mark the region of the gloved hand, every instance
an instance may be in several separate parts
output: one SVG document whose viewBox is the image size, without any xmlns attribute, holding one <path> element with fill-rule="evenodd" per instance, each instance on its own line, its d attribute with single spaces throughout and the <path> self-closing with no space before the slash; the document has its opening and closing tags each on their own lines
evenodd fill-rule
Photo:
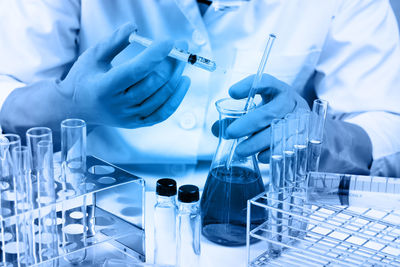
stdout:
<svg viewBox="0 0 400 267">
<path fill-rule="evenodd" d="M 277 79 L 270 75 L 264 74 L 261 81 L 262 86 L 258 89 L 257 94 L 260 94 L 262 98 L 262 103 L 254 109 L 230 124 L 226 131 L 227 138 L 240 138 L 248 135 L 248 139 L 240 142 L 236 148 L 235 153 L 240 156 L 247 156 L 258 153 L 258 160 L 265 163 L 269 162 L 270 130 L 270 124 L 273 119 L 285 117 L 286 113 L 294 112 L 298 109 L 309 109 L 307 102 L 291 87 L 285 83 Z M 251 88 L 254 77 L 254 74 L 244 79 L 231 87 L 229 93 L 233 98 L 237 99 L 246 98 Z"/>
<path fill-rule="evenodd" d="M 128 23 L 120 27 L 108 38 L 85 51 L 77 60 L 64 80 L 58 84 L 61 93 L 72 99 L 78 117 L 84 119 L 90 124 L 106 125 L 127 128 L 133 128 L 152 125 L 168 118 L 178 107 L 186 93 L 190 83 L 189 78 L 181 75 L 186 64 L 167 57 L 174 44 L 170 41 L 156 42 L 138 55 L 124 63 L 114 67 L 110 64 L 113 58 L 129 45 L 128 36 L 136 29 L 133 25 Z"/>
</svg>

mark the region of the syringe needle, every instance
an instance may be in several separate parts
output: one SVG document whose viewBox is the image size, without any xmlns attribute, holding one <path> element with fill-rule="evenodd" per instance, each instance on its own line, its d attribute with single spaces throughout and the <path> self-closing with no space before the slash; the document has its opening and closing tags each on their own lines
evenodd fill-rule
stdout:
<svg viewBox="0 0 400 267">
<path fill-rule="evenodd" d="M 168 56 L 176 59 L 190 64 L 200 68 L 211 72 L 215 71 L 216 67 L 216 63 L 213 61 L 209 59 L 199 56 L 195 54 L 192 54 L 184 50 L 180 49 L 174 47 L 171 51 Z M 153 41 L 147 38 L 138 35 L 135 30 L 129 37 L 129 42 L 132 43 L 136 42 L 146 47 L 150 46 L 153 42 Z"/>
</svg>

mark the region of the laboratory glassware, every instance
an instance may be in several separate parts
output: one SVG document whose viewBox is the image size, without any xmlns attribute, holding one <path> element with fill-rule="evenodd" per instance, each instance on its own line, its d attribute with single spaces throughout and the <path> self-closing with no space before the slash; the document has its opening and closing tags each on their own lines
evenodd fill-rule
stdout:
<svg viewBox="0 0 400 267">
<path fill-rule="evenodd" d="M 288 225 L 289 221 L 287 214 L 279 211 L 289 211 L 290 196 L 292 187 L 293 169 L 293 165 L 292 163 L 294 159 L 293 151 L 294 147 L 293 140 L 293 136 L 290 136 L 290 142 L 287 138 L 287 133 L 289 133 L 289 127 L 291 131 L 294 123 L 290 122 L 290 128 L 286 119 L 274 119 L 271 123 L 270 159 L 270 180 L 269 191 L 268 193 L 272 200 L 268 204 L 275 208 L 270 210 L 269 211 L 269 226 L 276 235 L 270 238 L 278 242 L 282 242 L 286 235 L 279 235 L 283 232 L 285 225 Z M 268 245 L 269 254 L 275 257 L 279 256 L 282 250 L 282 246 L 275 243 L 269 243 Z M 285 179 L 288 173 L 292 178 Z M 290 163 L 286 171 L 286 162 Z M 288 141 L 289 145 L 285 145 Z"/>
<path fill-rule="evenodd" d="M 174 47 L 171 51 L 168 56 L 187 63 L 205 70 L 212 72 L 216 70 L 216 63 L 213 61 L 204 57 L 199 56 L 195 54 L 192 54 L 188 52 L 181 49 L 177 48 Z M 149 47 L 153 42 L 153 41 L 145 37 L 143 37 L 137 34 L 137 30 L 136 29 L 129 37 L 129 42 L 132 43 L 136 42 L 137 43 L 145 47 Z"/>
<path fill-rule="evenodd" d="M 154 207 L 154 264 L 170 265 L 174 266 L 176 262 L 176 223 L 177 207 L 175 199 L 177 192 L 177 186 L 175 180 L 167 178 L 157 180 L 156 191 L 156 203 Z"/>
<path fill-rule="evenodd" d="M 391 210 L 399 208 L 400 198 L 400 178 L 395 178 L 346 174 L 328 173 L 310 172 L 307 177 L 307 202 L 312 203 L 330 205 L 339 205 L 357 207 L 373 208 L 380 210 Z"/>
<path fill-rule="evenodd" d="M 313 103 L 312 111 L 310 114 L 310 127 L 308 147 L 307 165 L 307 171 L 318 171 L 319 164 L 322 148 L 323 137 L 324 131 L 325 122 L 328 106 L 328 102 L 324 100 L 320 99 L 316 99 Z"/>
<path fill-rule="evenodd" d="M 33 235 L 34 233 L 34 224 L 32 211 L 33 207 L 32 188 L 32 184 L 30 174 L 31 169 L 29 151 L 27 146 L 17 146 L 13 148 L 12 154 L 15 173 L 16 189 L 16 196 L 17 198 L 16 203 L 17 213 L 22 215 L 17 216 L 17 226 L 22 236 L 18 239 L 23 242 L 23 244 L 19 252 L 23 256 L 20 262 L 28 266 L 33 264 L 36 262 L 35 253 L 35 244 Z"/>
<path fill-rule="evenodd" d="M 35 127 L 29 129 L 26 134 L 27 138 L 27 145 L 30 153 L 32 170 L 31 175 L 33 190 L 34 207 L 39 209 L 39 213 L 37 221 L 38 232 L 34 237 L 37 247 L 36 251 L 39 261 L 44 261 L 52 258 L 58 255 L 58 239 L 56 225 L 56 212 L 54 204 L 56 200 L 53 164 L 53 152 L 52 133 L 51 129 L 44 127 Z"/>
<path fill-rule="evenodd" d="M 9 150 L 11 154 L 12 158 L 13 156 L 13 154 L 14 148 L 21 147 L 21 140 L 19 135 L 15 134 L 14 134 L 8 133 L 10 134 L 3 134 L 4 137 L 8 139 L 9 143 Z"/>
<path fill-rule="evenodd" d="M 284 130 L 285 132 L 283 138 L 285 138 L 283 145 L 284 147 L 283 153 L 284 157 L 284 171 L 285 183 L 287 187 L 293 188 L 296 182 L 296 155 L 295 151 L 297 139 L 298 119 L 296 114 L 290 113 L 285 116 L 284 125 Z"/>
<path fill-rule="evenodd" d="M 211 241 L 220 244 L 228 246 L 233 246 L 244 245 L 246 241 L 246 205 L 247 201 L 256 195 L 264 192 L 264 186 L 256 159 L 254 155 L 246 157 L 240 157 L 235 153 L 231 161 L 229 170 L 226 164 L 231 154 L 232 144 L 238 140 L 226 139 L 226 129 L 231 122 L 245 114 L 246 110 L 243 109 L 245 101 L 226 98 L 217 101 L 216 105 L 219 112 L 219 143 L 213 158 L 201 200 L 202 234 Z M 256 215 L 253 217 L 252 226 L 256 226 L 267 218 L 267 214 L 261 208 L 257 215 L 257 207 L 254 211 Z"/>
<path fill-rule="evenodd" d="M 178 188 L 178 206 L 177 229 L 177 259 L 176 264 L 181 267 L 188 266 L 192 266 L 194 267 L 199 266 L 200 255 L 201 251 L 200 246 L 201 219 L 200 215 L 199 198 L 199 187 L 192 185 L 184 185 Z"/>
<path fill-rule="evenodd" d="M 297 136 L 295 147 L 296 157 L 296 183 L 295 188 L 301 187 L 301 183 L 305 181 L 307 173 L 307 155 L 309 135 L 309 131 L 310 111 L 304 109 L 300 109 L 295 113 L 298 119 Z"/>
<path fill-rule="evenodd" d="M 291 214 L 297 214 L 300 216 L 304 215 L 303 212 L 304 211 L 303 207 L 305 204 L 304 198 L 305 192 L 305 184 L 307 172 L 307 159 L 308 141 L 309 125 L 310 115 L 310 111 L 305 109 L 300 109 L 296 111 L 295 115 L 297 119 L 297 128 L 296 141 L 294 146 L 295 148 L 296 165 L 295 170 L 295 182 L 292 188 L 291 197 Z M 302 238 L 306 232 L 307 224 L 305 220 L 301 219 L 299 220 L 297 216 L 291 216 L 289 220 L 289 234 L 298 238 Z"/>
<path fill-rule="evenodd" d="M 16 185 L 13 161 L 9 150 L 10 146 L 9 140 L 5 136 L 0 136 L 0 170 L 1 178 L 0 186 L 1 191 L 0 200 L 0 209 L 1 213 L 0 216 L 2 223 L 0 226 L 1 232 L 1 238 L 0 238 L 2 245 L 0 249 L 1 253 L 0 257 L 2 265 L 7 266 L 20 262 L 19 254 L 19 250 L 24 249 L 20 246 L 24 244 L 20 240 L 21 238 L 19 230 L 16 223 L 11 223 L 8 219 L 17 214 L 17 207 Z"/>
<path fill-rule="evenodd" d="M 61 157 L 62 175 L 62 179 L 65 184 L 64 192 L 67 196 L 75 194 L 78 189 L 79 191 L 79 185 L 85 180 L 86 164 L 86 122 L 80 119 L 67 119 L 61 122 Z"/>
<path fill-rule="evenodd" d="M 82 186 L 85 180 L 86 166 L 86 123 L 82 119 L 67 119 L 61 122 L 61 166 L 63 190 L 59 192 L 59 197 L 63 199 L 67 199 L 77 194 L 82 195 L 73 199 L 67 201 L 63 201 L 62 210 L 62 248 L 67 253 L 79 247 L 85 247 L 87 242 L 87 235 L 93 235 L 93 226 L 94 210 L 93 205 L 88 205 L 85 193 L 86 186 Z M 65 256 L 66 260 L 73 264 L 77 264 L 83 261 L 86 257 L 86 248 L 80 251 Z"/>
<path fill-rule="evenodd" d="M 262 76 L 265 70 L 266 65 L 273 45 L 276 38 L 275 34 L 270 34 L 268 39 L 267 44 L 265 49 L 261 60 L 256 74 L 253 80 L 252 85 L 250 89 L 248 97 L 244 107 L 244 114 L 248 112 L 248 110 L 254 107 L 254 98 L 257 91 L 262 85 L 261 84 Z M 237 144 L 237 140 L 236 140 L 232 143 L 232 147 L 227 161 L 226 160 L 226 165 L 227 169 L 229 169 L 231 165 L 232 160 L 235 153 L 236 148 Z"/>
</svg>

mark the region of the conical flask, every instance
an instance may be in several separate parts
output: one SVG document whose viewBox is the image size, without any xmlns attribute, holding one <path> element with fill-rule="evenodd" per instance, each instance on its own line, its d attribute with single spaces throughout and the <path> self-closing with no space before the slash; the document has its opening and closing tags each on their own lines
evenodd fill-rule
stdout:
<svg viewBox="0 0 400 267">
<path fill-rule="evenodd" d="M 216 101 L 216 106 L 219 113 L 219 143 L 212 162 L 201 200 L 202 234 L 211 241 L 226 246 L 238 246 L 246 244 L 246 227 L 247 201 L 257 195 L 265 191 L 264 186 L 255 156 L 240 157 L 231 151 L 236 147 L 235 142 L 239 143 L 243 140 L 226 139 L 226 129 L 232 122 L 246 113 L 244 109 L 245 105 L 245 101 L 237 100 L 227 98 Z M 264 222 L 267 218 L 267 212 L 261 208 L 252 209 L 251 228 Z"/>
</svg>

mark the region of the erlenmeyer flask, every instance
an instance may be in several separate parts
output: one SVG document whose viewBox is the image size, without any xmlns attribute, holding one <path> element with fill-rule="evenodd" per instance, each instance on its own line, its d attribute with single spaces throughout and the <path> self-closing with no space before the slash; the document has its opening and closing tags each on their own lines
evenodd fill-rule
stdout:
<svg viewBox="0 0 400 267">
<path fill-rule="evenodd" d="M 255 156 L 243 157 L 239 157 L 235 153 L 231 154 L 231 150 L 236 147 L 233 139 L 226 139 L 226 129 L 233 121 L 246 113 L 244 109 L 245 105 L 245 101 L 237 100 L 227 98 L 216 101 L 216 105 L 219 112 L 219 143 L 212 162 L 201 200 L 202 234 L 211 241 L 222 245 L 231 246 L 237 246 L 246 244 L 246 227 L 247 201 L 257 195 L 265 191 L 264 186 Z M 251 228 L 264 222 L 267 218 L 267 214 L 263 208 L 255 208 L 252 212 Z M 243 140 L 236 140 L 238 144 Z M 230 155 L 234 156 L 230 160 Z"/>
</svg>

